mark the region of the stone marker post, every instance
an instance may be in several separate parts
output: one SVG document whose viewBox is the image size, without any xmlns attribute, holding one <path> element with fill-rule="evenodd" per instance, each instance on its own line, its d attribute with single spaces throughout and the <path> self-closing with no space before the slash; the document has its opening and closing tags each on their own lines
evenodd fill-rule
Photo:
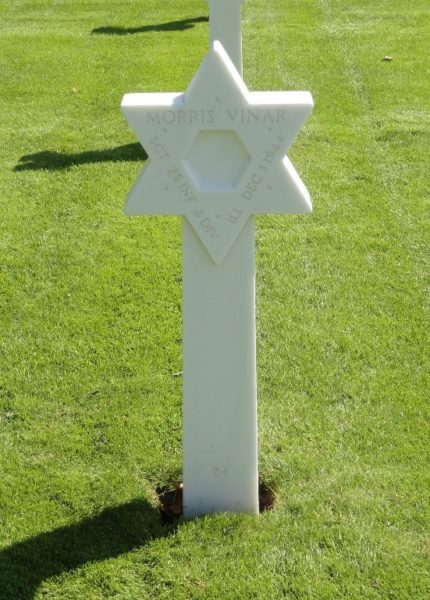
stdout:
<svg viewBox="0 0 430 600">
<path fill-rule="evenodd" d="M 258 514 L 257 400 L 256 394 L 254 224 L 255 213 L 302 213 L 311 211 L 310 196 L 285 154 L 312 108 L 313 102 L 309 92 L 249 92 L 242 79 L 240 12 L 241 0 L 208 0 L 210 12 L 210 50 L 185 93 L 125 94 L 122 103 L 122 111 L 150 157 L 146 166 L 129 194 L 125 210 L 128 215 L 157 214 L 183 214 L 183 410 L 184 516 L 188 518 L 203 514 L 224 511 Z"/>
</svg>

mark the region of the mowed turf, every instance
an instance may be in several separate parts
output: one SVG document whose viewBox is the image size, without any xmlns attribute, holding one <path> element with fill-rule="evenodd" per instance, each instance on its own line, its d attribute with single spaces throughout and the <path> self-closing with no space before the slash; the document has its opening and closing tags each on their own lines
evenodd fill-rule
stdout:
<svg viewBox="0 0 430 600">
<path fill-rule="evenodd" d="M 244 79 L 251 90 L 311 90 L 316 107 L 289 154 L 312 195 L 314 213 L 302 216 L 257 217 L 257 290 L 260 472 L 277 492 L 276 509 L 259 516 L 218 515 L 162 527 L 156 511 L 155 487 L 181 480 L 181 229 L 179 217 L 128 219 L 122 213 L 125 197 L 146 158 L 118 108 L 124 92 L 184 91 L 208 48 L 207 2 L 202 1 L 0 0 L 0 211 L 0 600 L 252 599 L 427 599 L 430 595 L 429 482 L 429 222 L 430 116 L 428 42 L 430 34 L 430 7 L 427 0 L 245 0 L 243 6 Z"/>
</svg>

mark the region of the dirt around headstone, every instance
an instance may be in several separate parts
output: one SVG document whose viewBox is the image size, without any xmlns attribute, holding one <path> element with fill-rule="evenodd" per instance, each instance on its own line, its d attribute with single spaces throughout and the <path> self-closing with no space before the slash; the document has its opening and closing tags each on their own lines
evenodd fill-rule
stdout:
<svg viewBox="0 0 430 600">
<path fill-rule="evenodd" d="M 159 503 L 158 508 L 161 518 L 162 524 L 174 523 L 182 516 L 183 510 L 183 484 L 180 483 L 176 485 L 159 487 L 156 491 Z M 276 500 L 276 496 L 274 490 L 267 485 L 263 480 L 259 480 L 259 509 L 260 513 L 269 510 L 273 510 Z"/>
</svg>

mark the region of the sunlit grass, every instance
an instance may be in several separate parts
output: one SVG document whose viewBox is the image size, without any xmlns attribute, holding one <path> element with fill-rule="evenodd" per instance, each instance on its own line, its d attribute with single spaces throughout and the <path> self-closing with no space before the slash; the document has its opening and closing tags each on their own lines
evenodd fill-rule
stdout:
<svg viewBox="0 0 430 600">
<path fill-rule="evenodd" d="M 140 598 L 264 599 L 424 599 L 430 596 L 429 555 L 429 194 L 428 190 L 430 117 L 428 54 L 430 10 L 427 2 L 348 0 L 246 0 L 243 7 L 244 77 L 251 90 L 312 90 L 316 109 L 289 154 L 314 198 L 313 215 L 257 217 L 257 275 L 260 473 L 277 491 L 277 509 L 258 518 L 217 515 L 167 528 L 160 525 L 155 508 L 155 486 L 181 478 L 181 241 L 179 218 L 128 219 L 121 214 L 125 196 L 146 158 L 118 110 L 124 92 L 185 90 L 207 49 L 207 4 L 202 1 L 155 2 L 0 1 L 1 146 L 0 204 L 0 600 Z"/>
</svg>

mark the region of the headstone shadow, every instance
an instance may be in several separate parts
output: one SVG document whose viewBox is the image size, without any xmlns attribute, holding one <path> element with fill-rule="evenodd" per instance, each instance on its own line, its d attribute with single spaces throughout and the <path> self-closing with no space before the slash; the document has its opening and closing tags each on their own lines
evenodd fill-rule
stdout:
<svg viewBox="0 0 430 600">
<path fill-rule="evenodd" d="M 163 23 L 159 24 L 147 25 L 136 27 L 103 26 L 102 27 L 94 28 L 91 32 L 91 34 L 100 35 L 126 35 L 143 33 L 154 32 L 184 31 L 193 28 L 198 23 L 208 22 L 208 17 L 204 16 Z"/>
<path fill-rule="evenodd" d="M 16 172 L 28 170 L 62 170 L 77 165 L 105 162 L 137 161 L 143 161 L 147 159 L 147 155 L 143 149 L 140 143 L 131 143 L 110 149 L 85 151 L 80 153 L 68 154 L 55 151 L 43 151 L 25 155 L 21 157 L 19 163 L 12 169 Z"/>
<path fill-rule="evenodd" d="M 106 509 L 96 516 L 85 519 L 76 524 L 55 529 L 15 544 L 0 551 L 0 600 L 33 600 L 38 588 L 43 581 L 73 570 L 88 563 L 117 557 L 122 554 L 142 547 L 153 539 L 167 536 L 175 530 L 170 526 L 161 527 L 159 513 L 144 499 L 136 499 L 119 506 Z"/>
</svg>

